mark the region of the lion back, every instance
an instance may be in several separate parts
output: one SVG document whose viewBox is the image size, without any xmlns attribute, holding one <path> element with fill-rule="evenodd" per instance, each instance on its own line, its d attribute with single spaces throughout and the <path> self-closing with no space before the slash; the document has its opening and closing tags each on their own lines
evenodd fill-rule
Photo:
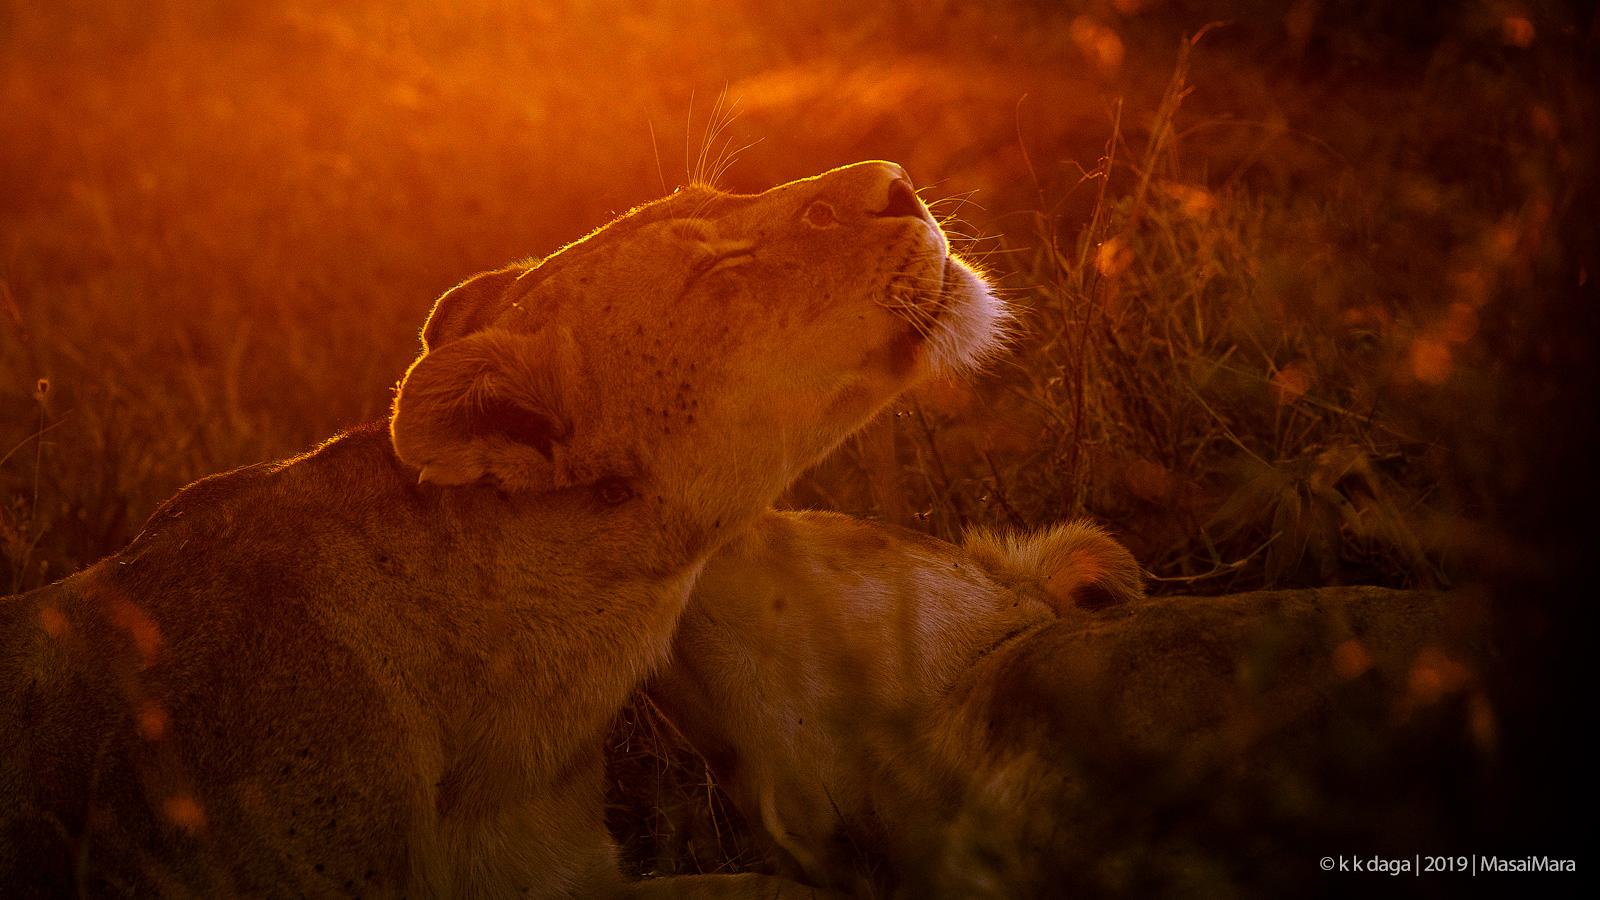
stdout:
<svg viewBox="0 0 1600 900">
<path fill-rule="evenodd" d="M 138 539 L 121 553 L 51 586 L 6 599 L 0 610 L 0 718 L 26 727 L 0 729 L 0 883 L 7 897 L 92 894 L 236 896 L 282 889 L 294 879 L 289 871 L 264 871 L 259 861 L 293 855 L 261 852 L 321 834 L 317 876 L 358 884 L 370 872 L 404 872 L 404 849 L 394 840 L 373 839 L 357 846 L 345 835 L 398 835 L 404 819 L 394 713 L 370 667 L 317 608 L 315 598 L 363 575 L 339 540 L 307 542 L 296 489 L 271 476 L 281 467 L 263 465 L 203 479 L 157 510 Z M 249 735 L 249 751 L 221 736 Z M 338 747 L 339 759 L 310 751 Z M 381 429 L 371 439 L 384 447 Z"/>
</svg>

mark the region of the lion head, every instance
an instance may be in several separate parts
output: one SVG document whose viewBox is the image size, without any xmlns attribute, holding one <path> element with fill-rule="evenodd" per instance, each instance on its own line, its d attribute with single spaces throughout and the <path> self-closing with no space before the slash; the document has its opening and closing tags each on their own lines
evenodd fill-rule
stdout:
<svg viewBox="0 0 1600 900">
<path fill-rule="evenodd" d="M 636 209 L 535 265 L 513 266 L 470 279 L 440 298 L 423 332 L 425 350 L 406 375 L 395 398 L 391 432 L 397 454 L 427 481 L 448 486 L 490 480 L 508 491 L 544 492 L 577 485 L 602 485 L 611 497 L 649 495 L 695 511 L 696 522 L 677 523 L 693 533 L 744 521 L 905 387 L 927 376 L 970 369 L 999 345 L 1006 312 L 977 273 L 957 256 L 897 165 L 867 161 L 747 196 L 695 186 Z"/>
</svg>

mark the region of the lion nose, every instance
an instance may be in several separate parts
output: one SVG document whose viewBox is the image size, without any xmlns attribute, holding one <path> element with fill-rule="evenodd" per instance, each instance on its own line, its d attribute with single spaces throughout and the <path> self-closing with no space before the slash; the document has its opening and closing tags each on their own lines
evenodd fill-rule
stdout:
<svg viewBox="0 0 1600 900">
<path fill-rule="evenodd" d="M 853 207 L 854 214 L 874 218 L 916 218 L 935 228 L 936 224 L 925 206 L 917 196 L 909 178 L 900 166 L 887 161 L 867 161 L 839 168 L 824 175 L 825 193 L 831 203 L 837 198 L 846 204 L 839 210 L 849 216 L 846 211 Z"/>
<path fill-rule="evenodd" d="M 917 218 L 933 226 L 932 216 L 916 194 L 911 182 L 901 166 L 881 160 L 857 164 L 868 177 L 867 190 L 863 193 L 867 199 L 865 211 L 870 216 L 882 218 Z"/>
<path fill-rule="evenodd" d="M 916 195 L 909 181 L 903 175 L 890 181 L 887 187 L 887 198 L 882 207 L 869 213 L 874 216 L 884 218 L 908 217 L 932 221 L 925 206 Z"/>
</svg>

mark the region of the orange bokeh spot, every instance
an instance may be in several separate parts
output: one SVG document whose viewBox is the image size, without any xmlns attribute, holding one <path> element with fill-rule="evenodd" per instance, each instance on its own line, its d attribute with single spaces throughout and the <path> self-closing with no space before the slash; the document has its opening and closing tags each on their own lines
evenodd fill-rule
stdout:
<svg viewBox="0 0 1600 900">
<path fill-rule="evenodd" d="M 1119 69 L 1125 54 L 1125 47 L 1117 33 L 1111 28 L 1102 25 L 1087 15 L 1074 18 L 1069 27 L 1069 35 L 1080 51 L 1101 71 L 1108 74 Z"/>
<path fill-rule="evenodd" d="M 1281 405 L 1294 403 L 1308 390 L 1312 383 L 1312 377 L 1302 365 L 1292 364 L 1277 371 L 1272 377 L 1272 387 L 1274 398 Z"/>
<path fill-rule="evenodd" d="M 202 805 L 190 794 L 185 792 L 176 794 L 166 800 L 163 808 L 166 816 L 170 821 L 189 832 L 196 832 L 205 827 L 205 819 Z"/>
<path fill-rule="evenodd" d="M 148 741 L 157 741 L 164 737 L 167 731 L 169 723 L 169 718 L 165 711 L 153 703 L 146 703 L 139 713 L 137 719 L 138 728 L 142 737 Z"/>
<path fill-rule="evenodd" d="M 1501 33 L 1502 42 L 1507 45 L 1525 48 L 1531 45 L 1535 38 L 1535 30 L 1533 25 L 1528 19 L 1520 17 L 1506 17 L 1502 20 Z"/>
<path fill-rule="evenodd" d="M 1499 263 L 1504 263 L 1510 260 L 1520 241 L 1521 237 L 1520 231 L 1514 223 L 1508 221 L 1497 224 L 1488 232 L 1487 253 L 1492 259 Z"/>
<path fill-rule="evenodd" d="M 1211 192 L 1199 187 L 1169 181 L 1161 187 L 1163 193 L 1177 203 L 1180 210 L 1187 217 L 1202 221 L 1206 220 L 1216 208 L 1216 198 Z"/>
<path fill-rule="evenodd" d="M 158 628 L 143 610 L 124 598 L 118 597 L 111 603 L 111 611 L 115 622 L 127 632 L 133 640 L 139 654 L 141 668 L 149 668 L 156 660 L 160 643 L 160 633 Z"/>
<path fill-rule="evenodd" d="M 1410 355 L 1411 372 L 1416 379 L 1427 384 L 1441 385 L 1449 376 L 1453 365 L 1453 355 L 1450 347 L 1446 342 L 1431 338 L 1418 338 L 1412 343 Z"/>
<path fill-rule="evenodd" d="M 51 638 L 59 640 L 65 638 L 69 626 L 66 618 L 55 606 L 46 606 L 41 608 L 39 613 L 40 625 Z"/>
<path fill-rule="evenodd" d="M 1393 317 L 1387 310 L 1375 304 L 1367 304 L 1346 309 L 1341 315 L 1343 323 L 1351 327 L 1364 327 L 1380 333 L 1386 330 L 1393 325 Z"/>
<path fill-rule="evenodd" d="M 1351 637 L 1338 645 L 1332 653 L 1332 662 L 1336 675 L 1342 680 L 1351 680 L 1365 673 L 1372 665 L 1371 656 L 1360 641 Z"/>
<path fill-rule="evenodd" d="M 1467 686 L 1471 678 L 1471 674 L 1464 665 L 1452 659 L 1437 647 L 1427 647 L 1419 653 L 1411 669 L 1409 684 L 1409 698 L 1415 705 L 1427 705 L 1437 702 L 1446 696 L 1460 691 Z"/>
<path fill-rule="evenodd" d="M 1546 140 L 1554 141 L 1560 137 L 1560 125 L 1554 114 L 1546 107 L 1540 104 L 1534 104 L 1529 109 L 1529 122 L 1535 133 Z"/>
<path fill-rule="evenodd" d="M 1103 276 L 1112 277 L 1119 275 L 1132 264 L 1134 255 L 1126 240 L 1120 236 L 1115 236 L 1101 244 L 1096 254 L 1096 268 Z"/>
</svg>

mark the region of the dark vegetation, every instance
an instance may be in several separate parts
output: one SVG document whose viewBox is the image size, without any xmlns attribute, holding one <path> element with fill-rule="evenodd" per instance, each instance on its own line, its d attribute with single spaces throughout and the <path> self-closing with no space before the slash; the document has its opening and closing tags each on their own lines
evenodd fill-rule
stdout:
<svg viewBox="0 0 1600 900">
<path fill-rule="evenodd" d="M 845 509 L 955 538 L 970 524 L 1029 527 L 1087 514 L 1111 526 L 1150 571 L 1157 594 L 1357 583 L 1480 591 L 1493 611 L 1502 751 L 1479 809 L 1485 840 L 1516 837 L 1537 853 L 1570 800 L 1578 744 L 1565 723 L 1590 708 L 1575 683 L 1580 604 L 1572 572 L 1591 539 L 1596 233 L 1595 14 L 1539 0 L 1425 4 L 1159 0 L 1039 2 L 583 2 L 5 2 L 0 15 L 0 588 L 17 592 L 54 580 L 124 546 L 156 504 L 197 476 L 306 449 L 339 429 L 382 416 L 434 297 L 466 276 L 560 244 L 689 178 L 704 153 L 725 187 L 749 191 L 867 157 L 899 160 L 1022 309 L 1016 351 L 972 383 L 934 384 L 912 396 L 791 491 L 790 503 Z M 641 866 L 719 868 L 743 846 L 697 762 L 662 759 L 649 717 L 638 711 L 621 767 Z M 1422 852 L 1517 852 L 1508 847 L 1417 848 Z"/>
</svg>

